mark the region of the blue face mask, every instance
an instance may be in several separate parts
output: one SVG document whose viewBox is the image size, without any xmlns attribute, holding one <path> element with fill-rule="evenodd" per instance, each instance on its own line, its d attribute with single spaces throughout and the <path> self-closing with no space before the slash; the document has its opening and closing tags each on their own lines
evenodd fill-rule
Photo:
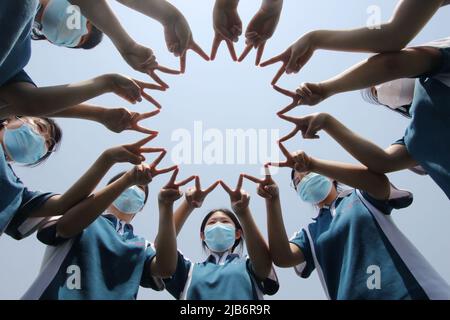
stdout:
<svg viewBox="0 0 450 320">
<path fill-rule="evenodd" d="M 326 199 L 330 193 L 332 188 L 332 183 L 330 179 L 321 175 L 314 173 L 310 173 L 304 177 L 300 182 L 297 187 L 297 192 L 299 196 L 303 201 L 314 204 L 318 204 Z"/>
<path fill-rule="evenodd" d="M 205 241 L 207 245 L 212 251 L 221 253 L 227 251 L 232 247 L 236 240 L 235 235 L 235 227 L 229 224 L 224 224 L 219 222 L 212 225 L 207 226 L 204 233 L 205 235 Z"/>
<path fill-rule="evenodd" d="M 136 186 L 133 186 L 124 191 L 113 203 L 116 208 L 123 213 L 128 214 L 135 214 L 142 210 L 144 206 L 145 202 L 145 192 L 140 188 Z"/>
<path fill-rule="evenodd" d="M 70 48 L 77 47 L 80 43 L 82 37 L 88 33 L 87 24 L 87 20 L 78 9 L 71 9 L 76 7 L 71 5 L 67 0 L 50 0 L 44 9 L 41 21 L 42 27 L 41 33 L 52 43 L 59 46 L 70 47 Z"/>
<path fill-rule="evenodd" d="M 8 155 L 13 161 L 21 164 L 30 165 L 35 163 L 43 157 L 47 152 L 46 141 L 40 134 L 33 130 L 32 126 L 27 123 L 23 123 L 19 128 L 13 129 L 9 129 L 5 127 L 4 140 L 6 150 Z"/>
</svg>

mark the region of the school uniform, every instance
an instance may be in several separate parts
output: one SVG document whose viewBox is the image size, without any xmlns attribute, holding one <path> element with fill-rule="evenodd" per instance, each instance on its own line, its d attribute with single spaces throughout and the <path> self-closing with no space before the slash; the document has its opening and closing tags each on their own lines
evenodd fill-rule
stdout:
<svg viewBox="0 0 450 320">
<path fill-rule="evenodd" d="M 175 274 L 169 279 L 164 280 L 167 291 L 177 299 L 184 300 L 262 300 L 264 294 L 273 295 L 278 291 L 279 287 L 278 281 L 274 269 L 267 279 L 261 280 L 257 279 L 252 266 L 250 259 L 234 253 L 225 253 L 221 256 L 211 253 L 205 261 L 200 263 L 193 263 L 179 251 L 177 267 Z"/>
<path fill-rule="evenodd" d="M 165 286 L 160 279 L 151 277 L 150 264 L 156 253 L 152 244 L 134 233 L 131 225 L 117 219 L 114 215 L 108 214 L 99 217 L 88 227 L 77 236 L 71 239 L 64 239 L 59 237 L 56 231 L 56 218 L 38 232 L 38 239 L 47 246 L 41 270 L 37 278 L 21 299 L 60 300 L 125 300 L 136 299 L 138 291 L 140 286 L 157 290 L 162 290 Z"/>
<path fill-rule="evenodd" d="M 390 216 L 391 211 L 409 206 L 412 202 L 412 194 L 392 187 L 390 199 L 386 201 L 376 200 L 365 192 L 353 189 L 342 192 L 330 207 L 322 207 L 314 221 L 295 235 L 290 241 L 299 247 L 305 258 L 305 262 L 295 267 L 296 273 L 303 278 L 307 278 L 316 270 L 328 298 L 341 300 L 358 299 L 381 299 L 385 300 L 412 299 L 450 299 L 450 287 L 395 225 Z"/>
<path fill-rule="evenodd" d="M 56 194 L 48 192 L 30 191 L 16 175 L 11 166 L 7 161 L 3 147 L 0 146 L 0 237 L 4 232 L 17 240 L 21 239 L 36 231 L 39 226 L 46 222 L 46 218 L 30 218 L 30 214 L 46 203 L 45 202 Z"/>
</svg>

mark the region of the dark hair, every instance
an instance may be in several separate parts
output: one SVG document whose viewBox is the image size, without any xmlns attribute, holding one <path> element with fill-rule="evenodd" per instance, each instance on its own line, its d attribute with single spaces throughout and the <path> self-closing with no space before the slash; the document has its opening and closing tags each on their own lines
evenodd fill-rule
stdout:
<svg viewBox="0 0 450 320">
<path fill-rule="evenodd" d="M 240 251 L 242 251 L 243 243 L 244 239 L 243 230 L 241 225 L 238 219 L 233 212 L 227 209 L 221 208 L 217 209 L 214 209 L 209 212 L 204 218 L 201 224 L 200 231 L 202 233 L 204 233 L 204 230 L 206 226 L 206 224 L 210 217 L 217 212 L 222 212 L 232 220 L 235 225 L 236 230 L 241 230 L 241 236 L 240 238 L 235 240 L 235 242 L 232 247 L 232 253 L 239 245 L 240 247 Z M 205 241 L 202 241 L 202 246 L 204 249 L 207 248 Z"/>
<path fill-rule="evenodd" d="M 43 163 L 49 158 L 52 153 L 57 151 L 58 150 L 61 143 L 62 137 L 62 131 L 58 124 L 52 119 L 51 118 L 43 117 L 37 117 L 41 119 L 42 119 L 50 125 L 51 136 L 52 140 L 46 154 L 33 164 L 25 165 L 28 167 L 34 167 L 39 165 Z M 7 120 L 8 119 L 0 119 L 0 129 L 4 128 L 3 122 Z M 18 118 L 22 118 L 19 115 Z"/>
<path fill-rule="evenodd" d="M 87 40 L 80 46 L 74 48 L 88 49 L 92 49 L 101 43 L 103 39 L 103 32 L 101 31 L 91 23 L 91 30 L 87 39 Z"/>
<path fill-rule="evenodd" d="M 108 181 L 107 185 L 109 185 L 116 181 L 120 178 L 125 174 L 126 174 L 126 171 L 124 171 L 117 174 L 112 178 Z M 143 185 L 145 194 L 145 196 L 144 205 L 147 202 L 149 190 L 148 189 L 148 185 Z"/>
</svg>

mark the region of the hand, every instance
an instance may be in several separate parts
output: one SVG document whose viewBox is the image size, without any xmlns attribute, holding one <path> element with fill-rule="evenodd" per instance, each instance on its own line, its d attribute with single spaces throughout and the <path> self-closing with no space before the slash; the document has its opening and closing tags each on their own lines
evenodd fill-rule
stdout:
<svg viewBox="0 0 450 320">
<path fill-rule="evenodd" d="M 127 172 L 127 176 L 129 177 L 130 181 L 130 185 L 147 185 L 151 182 L 153 177 L 150 170 L 149 166 L 146 164 L 141 164 L 134 167 L 134 168 Z"/>
<path fill-rule="evenodd" d="M 135 143 L 123 145 L 116 147 L 111 148 L 105 151 L 104 154 L 111 163 L 123 163 L 128 162 L 137 165 L 142 163 L 145 159 L 142 153 L 148 153 L 165 152 L 165 150 L 161 148 L 144 148 L 143 146 L 150 141 L 154 139 L 157 135 L 157 133 L 145 138 Z"/>
<path fill-rule="evenodd" d="M 319 104 L 331 95 L 326 91 L 324 86 L 320 83 L 302 83 L 296 91 L 296 94 L 301 97 L 301 105 L 305 105 L 312 106 Z"/>
<path fill-rule="evenodd" d="M 279 144 L 280 149 L 285 156 L 287 161 L 276 163 L 271 162 L 266 164 L 268 166 L 285 167 L 289 168 L 294 169 L 299 172 L 307 172 L 311 171 L 313 164 L 313 158 L 309 157 L 307 154 L 302 151 L 298 151 L 291 154 L 284 146 L 280 141 Z"/>
<path fill-rule="evenodd" d="M 273 64 L 279 62 L 283 62 L 281 67 L 275 76 L 272 81 L 272 85 L 276 84 L 281 77 L 285 72 L 288 74 L 294 73 L 298 73 L 303 66 L 307 63 L 312 56 L 316 48 L 313 33 L 308 33 L 302 37 L 296 42 L 292 45 L 284 52 L 279 55 L 272 58 L 260 64 L 262 68 Z"/>
<path fill-rule="evenodd" d="M 186 59 L 187 51 L 190 49 L 198 54 L 207 61 L 209 61 L 209 57 L 195 42 L 192 35 L 191 30 L 187 21 L 182 14 L 175 14 L 174 16 L 168 19 L 163 23 L 166 42 L 168 50 L 172 53 L 177 57 L 180 57 L 180 73 L 185 73 L 186 67 Z"/>
<path fill-rule="evenodd" d="M 182 196 L 182 192 L 179 189 L 180 187 L 185 185 L 191 181 L 196 177 L 192 176 L 179 182 L 176 182 L 176 179 L 179 172 L 178 166 L 174 171 L 169 181 L 160 191 L 158 197 L 159 203 L 167 205 L 171 205 Z"/>
<path fill-rule="evenodd" d="M 238 182 L 235 190 L 233 190 L 226 184 L 222 181 L 219 182 L 225 191 L 229 194 L 233 211 L 239 216 L 245 213 L 248 208 L 249 203 L 250 199 L 250 195 L 242 189 L 244 175 L 241 174 L 238 180 Z"/>
<path fill-rule="evenodd" d="M 252 49 L 253 48 L 257 49 L 256 61 L 255 62 L 256 66 L 260 65 L 261 60 L 267 40 L 273 36 L 280 18 L 282 6 L 282 1 L 279 1 L 281 5 L 272 6 L 269 8 L 262 6 L 250 22 L 245 33 L 246 39 L 246 47 L 239 58 L 239 62 L 243 61 Z"/>
<path fill-rule="evenodd" d="M 287 116 L 283 114 L 279 115 L 279 117 L 296 125 L 293 131 L 280 139 L 280 142 L 284 142 L 290 139 L 295 136 L 299 132 L 301 132 L 304 139 L 317 139 L 321 138 L 317 134 L 320 130 L 324 129 L 328 119 L 329 119 L 330 115 L 325 113 L 318 113 L 303 117 L 293 117 Z"/>
<path fill-rule="evenodd" d="M 216 1 L 213 12 L 213 25 L 215 33 L 215 39 L 214 37 L 211 53 L 211 60 L 215 60 L 218 49 L 222 41 L 225 41 L 233 61 L 237 61 L 237 55 L 234 48 L 233 42 L 237 42 L 242 32 L 242 22 L 237 11 L 237 3 L 233 3 L 233 1 L 224 2 Z"/>
<path fill-rule="evenodd" d="M 180 72 L 176 70 L 170 69 L 159 65 L 154 54 L 152 50 L 136 43 L 131 46 L 127 47 L 120 53 L 125 60 L 133 69 L 138 71 L 144 73 L 148 74 L 152 79 L 165 88 L 169 88 L 169 86 L 162 80 L 159 77 L 155 72 L 157 70 L 169 74 L 179 74 Z"/>
<path fill-rule="evenodd" d="M 186 201 L 191 208 L 200 208 L 202 205 L 205 199 L 217 186 L 220 182 L 221 181 L 217 181 L 210 186 L 206 189 L 202 190 L 200 182 L 200 179 L 197 175 L 195 178 L 195 187 L 191 188 L 188 189 L 185 194 L 186 200 Z"/>
<path fill-rule="evenodd" d="M 302 98 L 296 93 L 282 88 L 276 85 L 273 85 L 273 88 L 277 91 L 284 95 L 289 97 L 292 98 L 292 103 L 287 106 L 278 112 L 277 115 L 283 114 L 287 112 L 288 112 L 296 107 L 301 104 L 300 103 Z"/>
<path fill-rule="evenodd" d="M 264 165 L 265 171 L 265 178 L 261 179 L 245 174 L 244 177 L 245 178 L 258 184 L 257 191 L 258 195 L 268 200 L 275 199 L 279 197 L 279 190 L 277 185 L 273 179 L 272 178 L 268 165 Z"/>
<path fill-rule="evenodd" d="M 132 112 L 125 108 L 115 108 L 113 109 L 104 109 L 102 117 L 101 122 L 105 127 L 114 132 L 119 133 L 125 130 L 131 130 L 146 134 L 154 134 L 157 132 L 141 126 L 139 122 L 154 116 L 160 113 L 160 110 L 158 109 L 154 111 L 145 113 Z"/>
<path fill-rule="evenodd" d="M 134 104 L 142 101 L 142 97 L 154 105 L 159 109 L 161 109 L 161 105 L 154 99 L 151 96 L 144 92 L 145 89 L 150 89 L 162 91 L 166 91 L 166 88 L 161 86 L 144 82 L 127 77 L 117 74 L 110 74 L 103 76 L 107 83 L 107 87 L 109 91 L 114 93 L 128 101 Z"/>
</svg>

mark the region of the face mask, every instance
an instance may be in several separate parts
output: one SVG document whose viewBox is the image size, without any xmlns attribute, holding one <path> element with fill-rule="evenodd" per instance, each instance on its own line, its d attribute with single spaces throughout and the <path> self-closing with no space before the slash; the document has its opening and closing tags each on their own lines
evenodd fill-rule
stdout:
<svg viewBox="0 0 450 320">
<path fill-rule="evenodd" d="M 133 186 L 124 191 L 113 203 L 114 207 L 115 207 L 120 211 L 126 214 L 135 214 L 142 210 L 144 206 L 145 198 L 145 192 L 140 188 L 136 186 Z"/>
<path fill-rule="evenodd" d="M 393 81 L 388 82 L 375 87 L 377 91 L 377 96 L 378 100 L 381 104 L 385 105 L 394 110 L 411 104 L 413 99 L 414 93 L 415 79 L 398 79 Z"/>
<path fill-rule="evenodd" d="M 232 247 L 235 242 L 235 228 L 231 225 L 227 224 L 223 224 L 218 222 L 212 225 L 207 226 L 204 233 L 205 235 L 205 241 L 207 245 L 212 251 L 217 252 L 224 252 L 228 250 Z"/>
<path fill-rule="evenodd" d="M 332 184 L 331 180 L 321 175 L 315 173 L 311 173 L 303 177 L 299 184 L 297 188 L 297 192 L 299 196 L 303 201 L 314 204 L 318 204 L 326 199 L 330 192 L 332 188 Z"/>
<path fill-rule="evenodd" d="M 67 0 L 50 0 L 44 10 L 41 21 L 42 27 L 41 33 L 52 43 L 56 45 L 73 48 L 78 46 L 82 37 L 88 33 L 87 24 L 87 19 L 78 11 L 74 9 L 69 9 L 71 5 Z"/>
<path fill-rule="evenodd" d="M 35 163 L 43 157 L 47 152 L 46 141 L 40 134 L 33 130 L 32 126 L 27 123 L 23 123 L 19 128 L 13 129 L 9 129 L 5 126 L 4 141 L 6 150 L 9 156 L 13 161 L 21 164 L 30 165 Z"/>
</svg>

